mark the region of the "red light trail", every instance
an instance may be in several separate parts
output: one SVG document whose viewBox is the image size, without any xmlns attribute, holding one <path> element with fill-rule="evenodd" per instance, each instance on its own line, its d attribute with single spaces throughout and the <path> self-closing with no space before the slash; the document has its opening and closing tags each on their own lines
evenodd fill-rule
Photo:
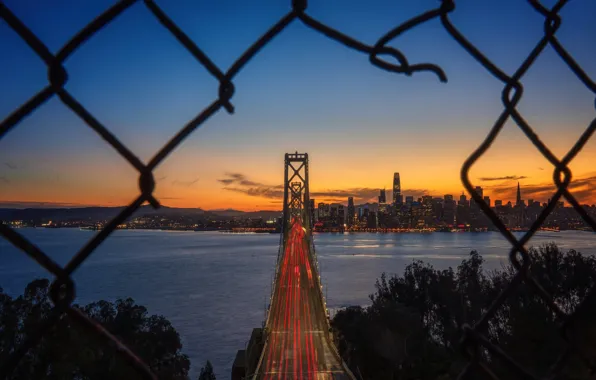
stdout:
<svg viewBox="0 0 596 380">
<path fill-rule="evenodd" d="M 313 257 L 310 254 L 307 236 L 300 220 L 293 219 L 279 268 L 273 296 L 269 319 L 267 323 L 268 338 L 257 378 L 261 379 L 282 380 L 303 379 L 307 380 L 330 379 L 348 379 L 344 372 L 339 359 L 333 352 L 327 337 L 328 322 Z"/>
</svg>

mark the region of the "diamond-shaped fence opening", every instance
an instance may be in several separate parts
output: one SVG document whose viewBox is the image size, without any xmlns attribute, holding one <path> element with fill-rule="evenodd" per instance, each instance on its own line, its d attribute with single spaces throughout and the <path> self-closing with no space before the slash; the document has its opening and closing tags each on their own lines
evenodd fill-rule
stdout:
<svg viewBox="0 0 596 380">
<path fill-rule="evenodd" d="M 456 10 L 454 0 L 442 0 L 438 7 L 411 19 L 386 32 L 374 45 L 368 45 L 325 25 L 307 14 L 307 0 L 292 0 L 290 10 L 251 46 L 224 72 L 176 24 L 153 0 L 145 0 L 143 4 L 163 27 L 219 82 L 219 88 L 210 105 L 196 111 L 196 116 L 182 127 L 147 163 L 143 162 L 65 88 L 69 78 L 64 62 L 83 44 L 109 26 L 111 22 L 139 0 L 122 0 L 101 14 L 78 33 L 57 52 L 51 52 L 44 44 L 7 6 L 0 2 L 0 17 L 35 53 L 48 69 L 48 83 L 0 123 L 0 140 L 26 117 L 51 98 L 57 98 L 133 166 L 138 173 L 139 196 L 96 235 L 63 267 L 59 265 L 24 237 L 4 224 L 0 226 L 0 234 L 54 275 L 50 295 L 53 305 L 46 318 L 35 333 L 25 338 L 0 366 L 0 377 L 7 377 L 52 328 L 64 318 L 69 318 L 105 343 L 110 344 L 145 378 L 157 378 L 149 366 L 102 326 L 73 305 L 76 287 L 71 275 L 118 226 L 146 202 L 157 208 L 160 204 L 153 194 L 155 186 L 153 171 L 189 134 L 223 108 L 229 113 L 233 113 L 234 78 L 254 56 L 291 23 L 298 22 L 347 47 L 367 55 L 370 62 L 377 67 L 392 72 L 410 76 L 419 71 L 430 71 L 445 83 L 448 77 L 435 63 L 409 63 L 406 55 L 393 46 L 400 35 L 433 19 L 439 19 L 446 32 L 489 73 L 502 83 L 502 111 L 486 138 L 462 165 L 461 178 L 466 189 L 491 221 L 511 244 L 510 259 L 514 269 L 505 288 L 484 311 L 479 320 L 462 326 L 462 352 L 470 360 L 459 376 L 465 378 L 481 372 L 489 378 L 499 378 L 487 366 L 487 360 L 499 363 L 513 375 L 533 379 L 543 376 L 519 365 L 514 355 L 510 355 L 487 337 L 487 330 L 497 314 L 507 309 L 507 298 L 522 296 L 527 292 L 536 293 L 535 303 L 551 311 L 552 319 L 566 343 L 561 354 L 547 372 L 555 377 L 564 377 L 569 366 L 580 361 L 593 376 L 592 348 L 586 347 L 585 323 L 594 312 L 596 289 L 592 283 L 572 308 L 561 303 L 558 291 L 549 287 L 548 278 L 536 277 L 531 254 L 525 246 L 553 211 L 559 201 L 567 201 L 588 225 L 596 232 L 596 220 L 578 202 L 569 188 L 573 176 L 568 165 L 590 139 L 596 128 L 596 119 L 592 121 L 566 155 L 560 158 L 554 155 L 517 108 L 523 94 L 523 78 L 546 48 L 551 48 L 589 91 L 596 95 L 596 85 L 558 40 L 556 34 L 562 23 L 560 12 L 568 0 L 560 0 L 550 9 L 535 0 L 528 0 L 529 5 L 544 18 L 544 28 L 540 39 L 514 72 L 507 73 L 499 68 L 463 35 L 451 21 L 450 14 Z M 549 203 L 526 234 L 519 240 L 510 232 L 474 189 L 469 174 L 471 168 L 498 137 L 499 132 L 508 120 L 512 120 L 538 151 L 550 162 L 556 191 Z"/>
<path fill-rule="evenodd" d="M 154 16 L 152 12 L 141 4 L 136 4 L 111 22 L 110 27 L 94 35 L 64 64 L 70 76 L 65 88 L 94 115 L 138 157 L 147 162 L 161 145 L 175 134 L 182 125 L 195 117 L 197 112 L 211 103 L 218 88 L 218 82 L 195 58 Z M 99 72 L 106 76 L 103 81 L 98 81 L 88 72 Z M 151 135 L 153 139 L 141 143 L 137 137 L 142 134 Z M 165 94 L 161 102 L 155 101 L 155 93 Z M 121 65 L 114 65 L 115 57 L 125 58 Z M 132 124 L 129 120 L 132 115 L 137 116 Z M 174 113 L 165 110 L 176 108 Z"/>
</svg>

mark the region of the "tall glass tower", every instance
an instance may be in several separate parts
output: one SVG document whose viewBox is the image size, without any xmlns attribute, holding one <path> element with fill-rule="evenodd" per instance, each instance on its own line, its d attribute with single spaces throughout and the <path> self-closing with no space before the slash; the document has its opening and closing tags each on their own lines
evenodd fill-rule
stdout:
<svg viewBox="0 0 596 380">
<path fill-rule="evenodd" d="M 402 205 L 403 201 L 401 191 L 400 176 L 398 172 L 394 172 L 393 185 L 393 201 L 394 205 Z"/>
</svg>

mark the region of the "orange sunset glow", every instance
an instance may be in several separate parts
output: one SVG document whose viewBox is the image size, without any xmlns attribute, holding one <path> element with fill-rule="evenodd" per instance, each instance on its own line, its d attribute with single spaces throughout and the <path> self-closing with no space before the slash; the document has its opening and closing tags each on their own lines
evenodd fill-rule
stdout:
<svg viewBox="0 0 596 380">
<path fill-rule="evenodd" d="M 458 147 L 423 146 L 395 149 L 389 146 L 381 146 L 373 156 L 348 158 L 336 151 L 332 153 L 321 149 L 313 149 L 309 152 L 311 195 L 316 201 L 346 203 L 348 196 L 353 196 L 357 202 L 376 201 L 380 188 L 390 189 L 393 173 L 399 171 L 401 175 L 403 194 L 418 197 L 425 195 L 442 196 L 449 193 L 457 197 L 464 190 L 459 179 L 461 164 L 476 145 L 471 141 L 467 141 Z M 209 164 L 208 156 L 215 153 L 205 149 L 209 142 L 203 142 L 199 145 L 186 144 L 160 167 L 155 172 L 156 187 L 155 194 L 163 205 L 174 207 L 213 209 L 231 208 L 248 211 L 281 209 L 284 150 L 271 149 L 255 157 L 249 156 L 241 158 L 233 152 L 219 152 L 214 164 Z M 76 159 L 56 152 L 43 161 L 23 160 L 3 162 L 2 203 L 31 207 L 36 205 L 74 207 L 90 205 L 115 206 L 127 204 L 138 195 L 137 176 L 134 169 L 107 148 L 101 148 L 97 154 Z M 526 141 L 519 139 L 504 143 L 499 142 L 471 169 L 470 178 L 473 184 L 482 187 L 491 200 L 514 200 L 517 182 L 521 184 L 523 198 L 546 202 L 555 191 L 552 179 L 552 166 Z M 596 202 L 595 192 L 596 173 L 593 169 L 593 160 L 596 155 L 595 143 L 587 146 L 570 166 L 574 174 L 570 189 L 582 203 L 591 204 Z M 561 152 L 567 147 L 563 141 L 559 144 Z M 377 154 L 384 159 L 377 163 Z"/>
</svg>

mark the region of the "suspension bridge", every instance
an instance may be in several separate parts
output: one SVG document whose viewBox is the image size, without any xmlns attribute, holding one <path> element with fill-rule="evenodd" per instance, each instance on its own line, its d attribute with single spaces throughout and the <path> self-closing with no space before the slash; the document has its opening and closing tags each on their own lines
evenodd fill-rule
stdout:
<svg viewBox="0 0 596 380">
<path fill-rule="evenodd" d="M 244 353 L 244 376 L 237 377 L 257 380 L 300 379 L 309 380 L 332 379 L 351 380 L 356 379 L 342 361 L 333 343 L 326 304 L 323 294 L 317 259 L 312 236 L 312 218 L 309 194 L 308 167 L 308 154 L 297 153 L 285 154 L 284 199 L 282 230 L 272 293 L 264 327 L 258 334 L 253 333 L 248 348 Z"/>
</svg>

